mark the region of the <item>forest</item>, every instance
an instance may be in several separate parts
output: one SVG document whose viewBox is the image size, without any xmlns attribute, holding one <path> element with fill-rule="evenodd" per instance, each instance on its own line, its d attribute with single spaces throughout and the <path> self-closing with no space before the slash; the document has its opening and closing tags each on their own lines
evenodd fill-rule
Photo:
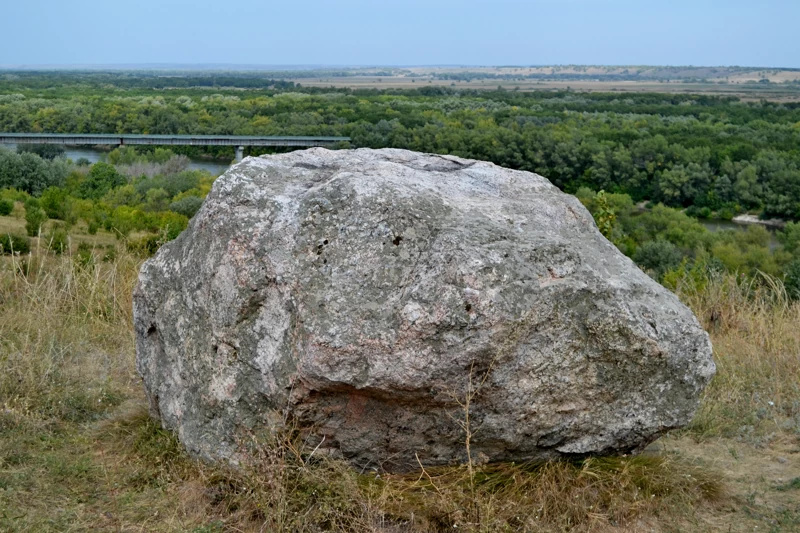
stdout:
<svg viewBox="0 0 800 533">
<path fill-rule="evenodd" d="M 0 74 L 0 132 L 288 135 L 324 135 L 352 137 L 344 147 L 395 147 L 492 161 L 501 166 L 540 173 L 566 192 L 576 194 L 594 214 L 600 228 L 622 251 L 667 284 L 672 272 L 714 268 L 751 275 L 785 276 L 787 287 L 800 289 L 800 223 L 800 162 L 800 104 L 741 101 L 733 97 L 666 94 L 635 94 L 458 90 L 433 86 L 410 90 L 363 90 L 308 88 L 258 75 L 202 74 L 171 76 L 57 72 Z M 25 218 L 28 237 L 45 233 L 57 249 L 70 233 L 108 231 L 131 247 L 149 253 L 184 229 L 210 188 L 215 176 L 188 170 L 186 155 L 231 160 L 231 147 L 178 147 L 150 150 L 116 149 L 94 166 L 60 157 L 58 149 L 34 146 L 0 152 L 0 213 Z M 707 231 L 702 219 L 729 220 L 742 212 L 789 222 L 775 236 L 757 225 L 745 231 Z M 12 241 L 24 249 L 24 235 L 5 236 L 7 254 Z"/>
</svg>

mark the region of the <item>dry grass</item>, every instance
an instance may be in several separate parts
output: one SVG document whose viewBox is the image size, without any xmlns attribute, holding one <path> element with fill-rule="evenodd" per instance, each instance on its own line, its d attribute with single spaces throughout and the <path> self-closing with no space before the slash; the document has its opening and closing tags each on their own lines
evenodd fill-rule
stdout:
<svg viewBox="0 0 800 533">
<path fill-rule="evenodd" d="M 797 364 L 798 332 L 791 327 L 800 310 L 780 297 L 779 285 L 743 285 L 726 278 L 711 282 L 702 292 L 688 285 L 679 287 L 682 296 L 707 321 L 717 346 L 718 377 L 708 391 L 699 417 L 689 434 L 694 438 L 692 453 L 661 447 L 640 456 L 529 464 L 472 465 L 426 470 L 407 475 L 358 474 L 346 465 L 314 454 L 290 431 L 283 435 L 250 435 L 244 444 L 250 452 L 242 468 L 234 470 L 199 463 L 187 457 L 176 439 L 148 417 L 134 369 L 130 293 L 140 261 L 120 249 L 114 262 L 94 261 L 85 266 L 74 257 L 46 254 L 0 262 L 0 531 L 373 531 L 377 532 L 502 531 L 569 531 L 714 530 L 718 524 L 745 523 L 743 513 L 768 512 L 743 496 L 725 492 L 732 482 L 702 452 L 704 440 L 721 437 L 741 435 L 742 420 L 750 420 L 746 434 L 768 444 L 767 435 L 795 436 L 796 427 L 787 423 L 798 415 Z M 791 502 L 795 483 L 790 478 L 765 489 Z M 779 524 L 800 525 L 800 508 Z M 748 440 L 736 444 L 758 453 Z M 769 508 L 771 521 L 779 511 Z"/>
<path fill-rule="evenodd" d="M 28 256 L 8 258 L 3 262 L 0 277 L 0 301 L 2 305 L 0 316 L 0 360 L 3 372 L 0 376 L 0 397 L 6 410 L 22 409 L 45 419 L 51 418 L 83 420 L 105 410 L 108 402 L 118 403 L 123 391 L 133 383 L 133 358 L 131 322 L 132 305 L 130 292 L 138 265 L 137 259 L 123 253 L 114 262 L 94 264 L 84 267 L 68 258 L 58 258 L 39 251 Z"/>
<path fill-rule="evenodd" d="M 87 224 L 81 220 L 69 229 L 69 234 L 71 247 L 74 252 L 80 243 L 85 243 L 94 247 L 112 247 L 116 245 L 119 239 L 111 232 L 100 230 L 94 235 L 89 234 Z M 0 234 L 12 234 L 20 236 L 26 236 L 24 210 L 21 203 L 17 201 L 14 216 L 0 216 Z M 30 238 L 31 247 L 34 251 L 47 249 L 46 236 L 50 234 L 58 227 L 64 227 L 62 222 L 49 219 L 44 225 L 42 229 L 43 238 L 35 237 Z M 137 238 L 144 234 L 134 232 L 130 237 Z"/>
<path fill-rule="evenodd" d="M 779 281 L 764 275 L 755 281 L 733 276 L 718 277 L 700 285 L 686 281 L 678 287 L 678 294 L 695 312 L 711 335 L 718 369 L 716 377 L 706 391 L 703 403 L 691 429 L 699 435 L 750 438 L 756 442 L 782 435 L 800 437 L 800 306 L 787 298 L 784 288 Z"/>
</svg>

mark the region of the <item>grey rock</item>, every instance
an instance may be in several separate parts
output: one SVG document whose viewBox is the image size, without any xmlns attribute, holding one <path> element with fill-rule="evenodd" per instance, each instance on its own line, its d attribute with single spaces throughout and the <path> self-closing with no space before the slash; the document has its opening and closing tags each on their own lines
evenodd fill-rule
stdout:
<svg viewBox="0 0 800 533">
<path fill-rule="evenodd" d="M 308 445 L 364 468 L 399 470 L 466 461 L 464 404 L 468 398 L 472 458 L 491 461 L 519 461 L 583 455 L 637 452 L 666 431 L 689 423 L 701 392 L 714 373 L 709 337 L 678 298 L 648 277 L 599 233 L 591 216 L 579 202 L 536 174 L 501 168 L 489 163 L 393 149 L 341 151 L 314 149 L 244 160 L 221 177 L 187 230 L 143 265 L 133 299 L 138 367 L 153 412 L 195 455 L 212 460 L 239 461 L 243 438 L 290 423 L 304 433 Z"/>
</svg>

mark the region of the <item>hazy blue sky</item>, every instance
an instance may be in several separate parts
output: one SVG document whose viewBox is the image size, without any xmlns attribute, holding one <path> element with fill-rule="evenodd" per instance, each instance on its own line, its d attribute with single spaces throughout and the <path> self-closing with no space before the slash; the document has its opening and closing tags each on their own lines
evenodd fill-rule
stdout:
<svg viewBox="0 0 800 533">
<path fill-rule="evenodd" d="M 141 0 L 137 1 L 81 0 L 8 0 L 0 11 L 0 65 L 50 64 L 213 63 L 279 65 L 299 64 L 380 65 L 487 64 L 640 64 L 769 66 L 800 67 L 800 0 L 289 0 L 283 3 L 272 0 Z"/>
</svg>

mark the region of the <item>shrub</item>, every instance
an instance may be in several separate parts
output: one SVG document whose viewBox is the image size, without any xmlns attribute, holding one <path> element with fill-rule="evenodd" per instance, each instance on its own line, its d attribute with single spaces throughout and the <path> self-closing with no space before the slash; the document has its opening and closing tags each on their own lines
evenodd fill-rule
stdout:
<svg viewBox="0 0 800 533">
<path fill-rule="evenodd" d="M 0 216 L 6 216 L 10 215 L 13 210 L 14 204 L 11 200 L 0 200 Z"/>
<path fill-rule="evenodd" d="M 789 298 L 796 300 L 800 300 L 800 259 L 796 259 L 787 266 L 784 279 L 784 284 L 786 292 Z"/>
<path fill-rule="evenodd" d="M 188 196 L 170 204 L 169 209 L 174 212 L 178 213 L 187 217 L 188 218 L 192 218 L 200 208 L 203 202 L 203 199 L 195 196 Z"/>
<path fill-rule="evenodd" d="M 645 242 L 634 254 L 633 259 L 643 270 L 654 272 L 659 278 L 666 272 L 675 268 L 681 263 L 682 255 L 676 246 L 669 242 L 662 240 Z"/>
<path fill-rule="evenodd" d="M 44 210 L 37 206 L 38 202 L 34 203 L 32 202 L 26 204 L 26 211 L 25 218 L 26 222 L 25 226 L 27 234 L 30 236 L 36 236 L 39 232 L 42 226 L 47 220 L 47 216 Z"/>
<path fill-rule="evenodd" d="M 105 254 L 103 255 L 102 260 L 103 262 L 112 263 L 117 260 L 117 249 L 113 246 L 109 246 Z"/>
<path fill-rule="evenodd" d="M 718 212 L 718 216 L 720 220 L 724 220 L 727 221 L 732 220 L 735 215 L 735 213 L 732 209 L 728 208 L 723 208 Z"/>
<path fill-rule="evenodd" d="M 49 218 L 67 221 L 72 218 L 71 214 L 70 203 L 66 189 L 55 187 L 50 187 L 43 192 L 40 198 L 40 206 L 46 213 Z"/>
<path fill-rule="evenodd" d="M 89 267 L 94 265 L 94 258 L 93 249 L 90 244 L 85 242 L 80 242 L 77 247 L 77 252 L 75 256 L 75 260 L 77 264 L 84 268 Z"/>
<path fill-rule="evenodd" d="M 800 223 L 790 222 L 782 229 L 784 230 L 776 232 L 776 237 L 788 252 L 795 253 L 800 247 Z"/>
<path fill-rule="evenodd" d="M 148 190 L 145 196 L 145 200 L 144 209 L 148 211 L 162 211 L 166 209 L 169 204 L 169 201 L 171 197 L 169 193 L 163 188 L 154 188 L 149 190 Z"/>
<path fill-rule="evenodd" d="M 136 190 L 133 185 L 127 184 L 111 190 L 104 196 L 103 201 L 111 207 L 115 208 L 119 206 L 125 205 L 134 207 L 141 203 L 142 199 L 141 195 Z"/>
<path fill-rule="evenodd" d="M 17 201 L 25 203 L 31 196 L 26 192 L 18 189 L 12 188 L 5 188 L 0 190 L 0 199 L 15 202 Z"/>
<path fill-rule="evenodd" d="M 161 240 L 159 235 L 148 235 L 138 239 L 128 241 L 126 245 L 128 251 L 142 257 L 150 257 L 155 254 L 163 242 Z"/>
<path fill-rule="evenodd" d="M 154 216 L 152 220 L 155 227 L 153 229 L 163 234 L 163 241 L 166 242 L 176 238 L 188 225 L 188 219 L 186 216 L 176 213 L 167 211 Z"/>
<path fill-rule="evenodd" d="M 69 238 L 66 232 L 62 229 L 57 229 L 47 236 L 45 238 L 48 248 L 56 254 L 69 253 L 70 249 L 69 244 Z"/>
<path fill-rule="evenodd" d="M 113 230 L 126 237 L 131 231 L 138 230 L 142 230 L 146 228 L 145 219 L 145 215 L 140 210 L 127 206 L 120 206 L 115 209 L 109 218 L 105 221 L 106 229 Z"/>
<path fill-rule="evenodd" d="M 594 218 L 601 233 L 608 239 L 612 238 L 612 235 L 617 216 L 614 210 L 611 206 L 604 190 L 600 190 L 595 197 L 596 210 L 593 213 Z"/>
<path fill-rule="evenodd" d="M 30 252 L 29 240 L 25 237 L 12 234 L 0 234 L 0 254 L 6 254 L 17 253 L 24 254 Z"/>
</svg>

